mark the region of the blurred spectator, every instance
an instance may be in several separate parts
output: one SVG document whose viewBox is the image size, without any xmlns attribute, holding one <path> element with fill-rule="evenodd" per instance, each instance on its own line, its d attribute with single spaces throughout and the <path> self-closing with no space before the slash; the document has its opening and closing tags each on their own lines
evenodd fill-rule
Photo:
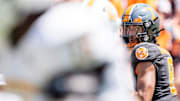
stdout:
<svg viewBox="0 0 180 101">
<path fill-rule="evenodd" d="M 180 44 L 179 39 L 180 41 L 180 33 L 179 35 L 180 29 L 179 31 L 180 27 L 180 7 L 179 0 L 169 0 L 172 6 L 170 7 L 172 8 L 171 11 L 172 11 L 171 15 L 167 20 L 166 18 L 165 27 L 170 33 L 171 31 L 172 37 L 172 45 L 171 45 L 172 47 L 170 51 L 174 60 L 175 72 L 175 81 L 178 94 L 179 96 L 180 94 L 180 74 L 179 76 L 180 72 L 180 65 L 179 67 L 180 61 L 180 53 L 179 55 Z M 170 6 L 166 6 L 164 7 L 168 7 Z"/>
<path fill-rule="evenodd" d="M 164 20 L 170 17 L 172 17 L 172 5 L 170 1 L 168 0 L 157 0 L 157 9 L 158 13 L 161 13 L 160 17 L 161 16 L 163 16 Z"/>
<path fill-rule="evenodd" d="M 179 12 L 180 10 L 178 10 L 178 3 L 175 2 L 175 8 L 176 6 L 175 10 L 175 14 L 172 16 L 173 15 L 169 16 L 167 16 L 173 13 L 170 13 L 174 10 L 173 9 L 169 10 L 167 10 L 171 8 L 171 7 L 167 5 L 166 10 L 163 10 L 163 6 L 162 9 L 159 9 L 160 12 L 163 13 L 166 19 L 165 20 L 165 24 L 164 24 L 166 29 L 172 34 L 172 38 L 175 39 L 175 40 L 180 38 L 179 30 L 180 32 L 179 28 L 180 24 L 180 18 L 179 20 L 180 14 Z M 169 19 L 166 18 L 170 17 L 169 18 Z"/>
<path fill-rule="evenodd" d="M 172 45 L 173 43 L 171 52 L 174 58 L 175 65 L 176 67 L 176 64 L 180 63 L 180 51 L 179 53 L 180 47 L 180 40 L 176 40 L 178 39 L 174 40 L 173 41 Z"/>
<path fill-rule="evenodd" d="M 171 52 L 174 60 L 175 72 L 175 79 L 176 87 L 178 92 L 179 98 L 180 96 L 180 51 L 179 53 L 180 47 L 180 41 L 178 40 L 173 40 L 172 47 L 172 48 Z"/>
<path fill-rule="evenodd" d="M 159 0 L 158 3 L 158 8 L 157 10 L 159 15 L 160 21 L 160 29 L 164 29 L 164 30 L 160 32 L 160 36 L 158 37 L 157 38 L 157 43 L 162 47 L 170 51 L 172 46 L 172 33 L 169 32 L 167 28 L 166 30 L 166 22 L 169 17 L 170 17 L 171 13 L 171 7 L 169 2 L 167 1 L 169 0 L 165 0 L 168 2 L 162 1 L 164 0 Z M 162 6 L 162 5 L 166 5 L 167 6 Z"/>
<path fill-rule="evenodd" d="M 179 12 L 180 8 L 180 1 L 178 0 L 174 0 L 175 6 L 177 11 Z M 173 0 L 171 0 L 171 1 L 172 1 Z"/>
<path fill-rule="evenodd" d="M 176 62 L 175 68 L 176 66 L 175 71 L 175 85 L 177 89 L 177 92 L 180 99 L 180 62 L 178 62 L 177 64 Z"/>
</svg>

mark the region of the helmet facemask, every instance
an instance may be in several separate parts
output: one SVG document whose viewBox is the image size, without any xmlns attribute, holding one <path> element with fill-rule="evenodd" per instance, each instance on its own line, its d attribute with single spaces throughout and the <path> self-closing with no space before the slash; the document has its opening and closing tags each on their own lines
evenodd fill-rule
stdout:
<svg viewBox="0 0 180 101">
<path fill-rule="evenodd" d="M 122 37 L 124 41 L 127 45 L 128 48 L 132 48 L 133 47 L 138 43 L 139 43 L 139 40 L 137 35 L 139 34 L 137 33 L 142 33 L 143 31 L 144 30 L 142 25 L 123 25 L 122 28 Z"/>
</svg>

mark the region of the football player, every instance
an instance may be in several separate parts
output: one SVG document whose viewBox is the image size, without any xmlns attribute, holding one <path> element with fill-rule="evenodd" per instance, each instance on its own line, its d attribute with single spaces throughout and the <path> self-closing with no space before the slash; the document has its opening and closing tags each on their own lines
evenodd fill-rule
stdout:
<svg viewBox="0 0 180 101">
<path fill-rule="evenodd" d="M 134 75 L 136 79 L 136 84 L 137 96 L 143 101 L 175 101 L 177 100 L 176 95 L 177 92 L 174 83 L 174 72 L 173 61 L 171 56 L 168 51 L 160 47 L 156 44 L 156 37 L 159 36 L 159 32 L 161 31 L 159 28 L 159 17 L 155 10 L 147 4 L 139 3 L 131 6 L 126 9 L 123 14 L 122 19 L 122 37 L 127 44 L 127 46 L 131 51 L 132 66 L 134 71 Z"/>
</svg>

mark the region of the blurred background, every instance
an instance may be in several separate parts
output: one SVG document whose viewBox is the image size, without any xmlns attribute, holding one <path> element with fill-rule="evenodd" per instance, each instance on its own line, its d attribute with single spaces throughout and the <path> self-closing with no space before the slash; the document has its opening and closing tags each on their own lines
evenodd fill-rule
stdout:
<svg viewBox="0 0 180 101">
<path fill-rule="evenodd" d="M 1 83 L 5 86 L 4 78 L 6 82 L 6 86 L 0 87 L 0 90 L 4 91 L 0 96 L 0 100 L 5 101 L 18 101 L 45 101 L 48 99 L 41 96 L 44 94 L 38 92 L 42 91 L 42 88 L 35 85 L 31 83 L 32 81 L 22 77 L 26 75 L 30 76 L 35 74 L 38 69 L 34 68 L 35 69 L 22 69 L 23 65 L 21 63 L 18 59 L 18 55 L 23 54 L 17 52 L 23 41 L 21 41 L 26 35 L 29 30 L 35 21 L 46 12 L 57 5 L 66 2 L 78 2 L 82 4 L 82 6 L 88 6 L 100 12 L 103 12 L 106 17 L 112 22 L 112 26 L 114 27 L 113 31 L 120 30 L 121 16 L 124 10 L 130 5 L 137 3 L 145 3 L 150 5 L 159 13 L 160 19 L 160 27 L 166 29 L 161 32 L 158 38 L 158 44 L 169 51 L 173 57 L 174 61 L 175 73 L 175 83 L 178 90 L 178 95 L 180 95 L 180 0 L 0 0 L 0 73 L 4 74 L 0 77 L 0 85 Z M 65 98 L 63 94 L 68 93 L 62 88 L 64 86 L 69 84 L 61 83 L 72 79 L 77 82 L 85 82 L 95 88 L 88 89 L 81 87 L 86 91 L 90 91 L 89 94 L 91 94 L 91 98 L 88 96 L 83 96 L 89 99 L 86 101 L 94 101 L 92 95 L 98 92 L 89 89 L 97 89 L 98 85 L 101 83 L 102 79 L 99 74 L 102 72 L 102 68 L 98 68 L 89 71 L 73 70 L 64 73 L 60 73 L 50 80 L 46 90 L 43 92 L 50 92 L 52 93 L 47 95 L 53 98 Z M 59 85 L 63 85 L 59 88 L 55 87 L 56 82 Z M 62 91 L 64 93 L 57 93 L 56 89 L 61 89 L 60 92 Z M 32 58 L 23 58 L 28 61 L 32 61 Z M 74 100 L 70 99 L 64 101 L 80 101 L 82 100 Z M 8 100 L 4 100 L 6 96 L 10 96 Z M 64 100 L 53 100 L 56 101 L 62 101 Z M 27 74 L 28 70 L 29 70 L 29 74 Z M 36 78 L 35 76 L 30 78 Z M 106 65 L 104 64 L 99 67 Z M 22 66 L 21 68 L 18 66 Z M 40 74 L 37 76 L 41 76 Z M 44 87 L 45 85 L 41 85 Z M 41 61 L 44 62 L 44 60 Z"/>
</svg>

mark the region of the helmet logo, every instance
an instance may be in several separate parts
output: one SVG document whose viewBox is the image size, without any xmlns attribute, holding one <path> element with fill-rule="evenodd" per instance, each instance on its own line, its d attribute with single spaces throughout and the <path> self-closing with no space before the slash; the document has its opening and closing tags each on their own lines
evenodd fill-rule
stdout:
<svg viewBox="0 0 180 101">
<path fill-rule="evenodd" d="M 141 60 L 145 59 L 148 55 L 148 50 L 144 47 L 138 47 L 140 48 L 136 49 L 136 53 L 135 51 L 136 57 L 140 60 Z"/>
</svg>

